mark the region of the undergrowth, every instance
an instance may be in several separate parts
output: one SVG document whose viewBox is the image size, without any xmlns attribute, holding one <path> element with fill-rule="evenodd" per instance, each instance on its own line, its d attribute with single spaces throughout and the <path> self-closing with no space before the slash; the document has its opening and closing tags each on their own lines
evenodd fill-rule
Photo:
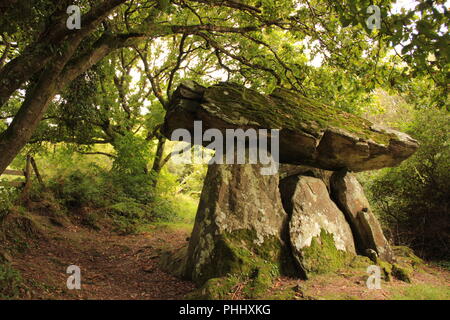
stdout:
<svg viewBox="0 0 450 320">
<path fill-rule="evenodd" d="M 7 263 L 3 264 L 0 263 L 0 299 L 13 299 L 18 297 L 20 293 L 20 289 L 22 284 L 22 278 L 19 272 Z"/>
</svg>

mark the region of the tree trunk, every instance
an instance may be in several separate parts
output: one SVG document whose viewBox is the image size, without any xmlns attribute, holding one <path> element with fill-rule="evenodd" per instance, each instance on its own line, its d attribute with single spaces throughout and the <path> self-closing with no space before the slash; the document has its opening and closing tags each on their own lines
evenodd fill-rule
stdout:
<svg viewBox="0 0 450 320">
<path fill-rule="evenodd" d="M 67 20 L 66 8 L 72 2 L 69 0 L 64 0 L 50 18 L 51 23 L 47 27 L 36 42 L 28 46 L 21 55 L 7 63 L 0 71 L 0 107 L 7 102 L 10 97 L 20 86 L 31 78 L 35 74 L 43 70 L 48 63 L 52 64 L 55 59 L 58 59 L 56 54 L 52 53 L 52 48 L 58 48 L 63 42 L 70 43 L 75 42 L 88 36 L 109 13 L 115 8 L 127 0 L 107 0 L 93 8 L 90 12 L 83 16 L 83 28 L 74 32 L 66 28 L 66 18 Z"/>
<path fill-rule="evenodd" d="M 25 100 L 14 119 L 6 131 L 0 134 L 0 175 L 7 167 L 29 140 L 37 127 L 47 109 L 50 102 L 59 91 L 81 74 L 101 60 L 113 50 L 125 44 L 127 39 L 123 39 L 109 36 L 104 36 L 97 41 L 93 49 L 68 65 L 68 63 L 82 39 L 72 40 L 64 55 L 58 59 L 54 59 L 52 66 L 43 71 L 37 85 L 32 89 L 28 90 Z"/>
<path fill-rule="evenodd" d="M 152 184 L 153 188 L 156 188 L 158 182 L 158 178 L 162 168 L 165 162 L 164 163 L 163 157 L 165 146 L 166 140 L 167 139 L 161 136 L 159 139 L 155 157 L 151 171 L 152 179 L 153 179 Z"/>
<path fill-rule="evenodd" d="M 78 36 L 78 39 L 74 39 L 68 45 L 65 51 L 57 58 L 53 60 L 53 64 L 45 69 L 41 74 L 37 84 L 32 88 L 28 89 L 25 100 L 8 128 L 0 136 L 0 174 L 3 172 L 29 140 L 37 127 L 52 100 L 60 88 L 60 75 L 65 66 L 77 49 L 83 38 Z"/>
</svg>

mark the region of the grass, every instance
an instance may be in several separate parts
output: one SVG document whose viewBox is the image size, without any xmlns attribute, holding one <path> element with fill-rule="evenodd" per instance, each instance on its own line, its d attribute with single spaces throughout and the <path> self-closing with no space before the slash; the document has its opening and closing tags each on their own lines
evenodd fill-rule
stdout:
<svg viewBox="0 0 450 320">
<path fill-rule="evenodd" d="M 359 300 L 359 298 L 355 296 L 349 294 L 343 293 L 342 294 L 336 293 L 333 293 L 320 297 L 320 300 Z"/>
<path fill-rule="evenodd" d="M 191 197 L 187 195 L 180 194 L 175 196 L 175 200 L 171 203 L 174 207 L 176 214 L 175 218 L 169 221 L 160 221 L 154 222 L 150 224 L 146 224 L 138 227 L 138 231 L 143 232 L 152 230 L 157 229 L 180 230 L 190 234 L 192 231 L 193 227 L 198 206 L 198 200 Z"/>
<path fill-rule="evenodd" d="M 392 290 L 392 294 L 391 299 L 394 300 L 450 300 L 450 287 L 446 286 L 435 286 L 424 284 L 416 284 L 418 285 L 413 285 L 402 288 L 396 288 Z"/>
<path fill-rule="evenodd" d="M 194 199 L 187 195 L 180 194 L 175 197 L 173 204 L 175 211 L 176 209 L 177 216 L 175 222 L 187 224 L 193 224 L 194 222 L 198 206 L 198 200 Z"/>
<path fill-rule="evenodd" d="M 177 230 L 185 231 L 186 232 L 191 233 L 193 228 L 193 224 L 189 223 L 177 222 L 157 222 L 148 225 L 140 226 L 142 227 L 138 230 L 141 231 L 148 231 L 156 229 L 167 229 L 176 231 Z"/>
</svg>

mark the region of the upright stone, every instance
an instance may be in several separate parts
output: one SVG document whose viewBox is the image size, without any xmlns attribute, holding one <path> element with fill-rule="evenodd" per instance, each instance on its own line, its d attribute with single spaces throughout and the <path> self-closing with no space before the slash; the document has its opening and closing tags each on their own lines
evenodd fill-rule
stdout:
<svg viewBox="0 0 450 320">
<path fill-rule="evenodd" d="M 215 164 L 209 166 L 202 193 L 193 231 L 188 248 L 186 271 L 186 276 L 200 284 L 210 279 L 230 274 L 248 275 L 272 269 L 282 270 L 289 262 L 288 250 L 282 237 L 283 230 L 286 228 L 287 216 L 283 209 L 278 189 L 279 180 L 277 175 L 268 176 L 260 174 L 261 166 L 249 164 L 237 165 L 219 165 Z"/>
<path fill-rule="evenodd" d="M 345 219 L 344 215 L 330 198 L 326 185 L 321 179 L 308 176 L 293 176 L 283 180 L 280 186 L 283 202 L 288 213 L 291 217 L 289 227 L 290 240 L 294 256 L 306 276 L 333 271 L 345 265 L 349 257 L 356 254 L 351 228 Z"/>
<path fill-rule="evenodd" d="M 369 203 L 365 195 L 362 187 L 354 175 L 342 171 L 334 173 L 331 179 L 332 194 L 339 206 L 344 212 L 353 230 L 356 242 L 357 249 L 364 255 L 368 249 L 375 250 L 380 258 L 387 261 L 392 261 L 393 257 L 393 253 L 385 237 L 378 221 L 371 210 Z"/>
</svg>

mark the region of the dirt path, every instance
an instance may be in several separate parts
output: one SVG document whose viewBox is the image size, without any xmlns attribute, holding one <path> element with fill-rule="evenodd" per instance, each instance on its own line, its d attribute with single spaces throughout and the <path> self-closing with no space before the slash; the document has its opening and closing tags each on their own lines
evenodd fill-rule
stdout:
<svg viewBox="0 0 450 320">
<path fill-rule="evenodd" d="M 13 264 L 14 268 L 20 271 L 26 288 L 20 298 L 27 299 L 92 299 L 157 300 L 180 299 L 195 289 L 193 283 L 180 280 L 162 271 L 157 264 L 162 251 L 178 248 L 186 244 L 186 239 L 189 235 L 189 231 L 184 229 L 164 226 L 149 226 L 147 231 L 136 235 L 121 236 L 107 230 L 97 231 L 70 223 L 63 227 L 54 225 L 47 217 L 34 216 L 33 220 L 37 220 L 38 224 L 43 227 L 42 237 L 36 236 L 36 240 L 28 242 L 28 249 L 14 255 Z M 391 299 L 400 294 L 412 299 L 450 299 L 450 272 L 436 267 L 424 266 L 414 272 L 413 283 L 409 284 L 394 279 L 388 283 L 383 281 L 382 290 L 368 290 L 365 284 L 367 275 L 364 271 L 347 271 L 343 273 L 330 274 L 316 277 L 312 280 L 305 281 L 283 277 L 276 280 L 272 288 L 264 295 L 263 299 L 356 299 L 360 300 L 371 299 L 380 300 Z M 65 272 L 70 265 L 80 266 L 82 286 L 81 290 L 68 290 L 66 284 L 69 275 Z M 230 299 L 244 299 L 237 288 L 234 292 L 230 292 Z M 401 290 L 410 290 L 404 294 Z"/>
<path fill-rule="evenodd" d="M 161 249 L 174 248 L 184 244 L 187 236 L 186 232 L 165 227 L 155 228 L 149 232 L 136 235 L 122 236 L 100 231 L 92 231 L 88 229 L 71 225 L 65 228 L 55 227 L 49 227 L 49 233 L 46 237 L 35 242 L 23 253 L 14 258 L 14 267 L 21 272 L 26 284 L 29 289 L 23 292 L 24 298 L 34 299 L 181 299 L 186 294 L 192 291 L 194 287 L 193 283 L 181 281 L 160 270 L 158 266 L 158 259 Z M 68 290 L 66 284 L 69 275 L 65 273 L 69 265 L 78 265 L 81 270 L 82 290 Z"/>
</svg>

